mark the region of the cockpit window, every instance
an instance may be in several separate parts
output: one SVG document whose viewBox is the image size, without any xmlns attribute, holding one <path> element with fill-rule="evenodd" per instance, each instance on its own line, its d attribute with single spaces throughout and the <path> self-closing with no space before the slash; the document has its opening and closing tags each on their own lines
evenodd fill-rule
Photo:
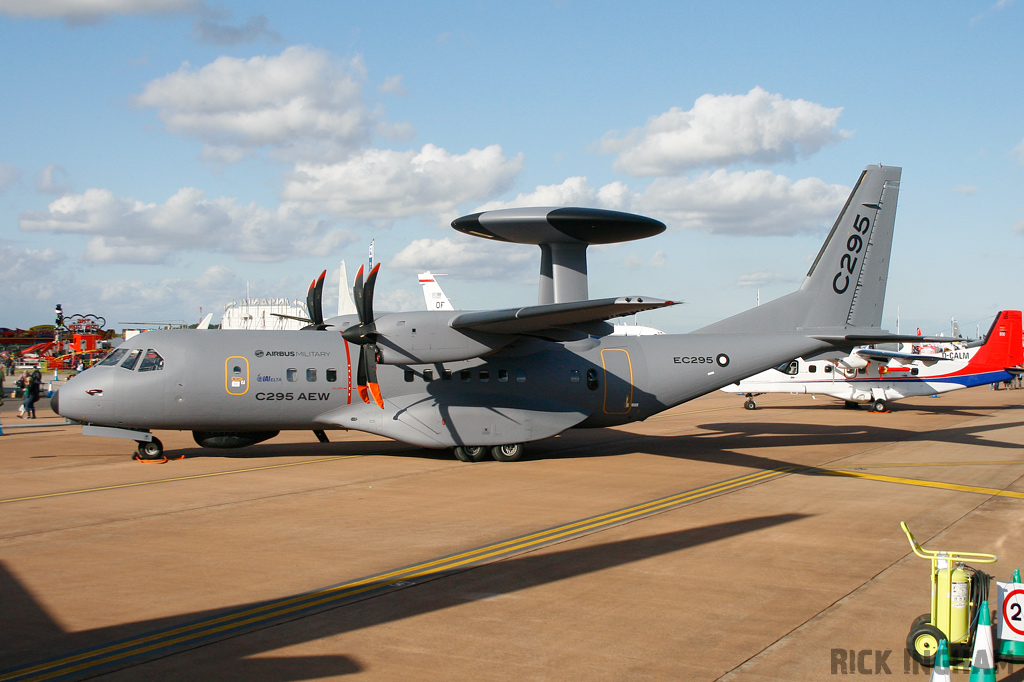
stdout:
<svg viewBox="0 0 1024 682">
<path fill-rule="evenodd" d="M 121 363 L 121 367 L 129 370 L 133 370 L 138 360 L 142 353 L 142 349 L 133 349 L 125 360 Z"/>
<path fill-rule="evenodd" d="M 138 369 L 139 372 L 163 370 L 164 360 L 155 350 L 148 349 L 143 357 L 142 361 Z"/>
<path fill-rule="evenodd" d="M 127 352 L 127 349 L 121 348 L 111 351 L 97 366 L 112 366 L 117 364 Z"/>
</svg>

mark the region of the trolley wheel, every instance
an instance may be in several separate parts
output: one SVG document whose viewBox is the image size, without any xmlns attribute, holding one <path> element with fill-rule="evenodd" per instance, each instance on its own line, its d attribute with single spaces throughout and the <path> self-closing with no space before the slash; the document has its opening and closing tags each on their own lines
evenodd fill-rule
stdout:
<svg viewBox="0 0 1024 682">
<path fill-rule="evenodd" d="M 157 460 L 163 458 L 163 446 L 159 439 L 155 438 L 151 441 L 147 442 L 139 442 L 137 450 L 139 459 L 144 460 Z"/>
<path fill-rule="evenodd" d="M 921 623 L 911 628 L 906 641 L 906 647 L 912 658 L 925 667 L 933 667 L 940 640 L 947 639 L 946 635 L 936 627 L 927 623 Z"/>
<path fill-rule="evenodd" d="M 929 611 L 929 613 L 925 613 L 915 618 L 911 625 L 912 630 L 918 626 L 926 623 L 930 623 L 931 619 L 931 615 Z"/>
<path fill-rule="evenodd" d="M 492 456 L 496 461 L 503 462 L 513 462 L 521 459 L 524 452 L 524 445 L 520 443 L 515 444 L 507 444 L 495 446 L 491 449 Z"/>
<path fill-rule="evenodd" d="M 487 455 L 487 448 L 484 446 L 459 446 L 455 448 L 455 455 L 460 461 L 473 463 L 481 461 Z"/>
<path fill-rule="evenodd" d="M 871 409 L 875 412 L 885 412 L 887 409 L 887 403 L 883 400 L 875 400 L 872 404 Z"/>
<path fill-rule="evenodd" d="M 756 409 L 756 404 L 754 400 L 752 399 L 747 399 L 745 403 L 744 404 L 744 408 L 748 410 L 752 410 Z"/>
</svg>

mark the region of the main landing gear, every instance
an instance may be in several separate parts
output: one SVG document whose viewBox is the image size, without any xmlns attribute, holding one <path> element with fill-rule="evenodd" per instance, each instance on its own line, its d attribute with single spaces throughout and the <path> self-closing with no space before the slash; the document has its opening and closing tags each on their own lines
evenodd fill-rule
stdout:
<svg viewBox="0 0 1024 682">
<path fill-rule="evenodd" d="M 137 453 L 133 458 L 142 461 L 152 461 L 165 460 L 163 446 L 160 440 L 154 437 L 151 441 L 138 441 Z"/>
<path fill-rule="evenodd" d="M 478 462 L 484 459 L 489 452 L 494 460 L 501 462 L 513 462 L 521 459 L 525 449 L 522 443 L 506 444 L 490 447 L 484 446 L 457 446 L 454 450 L 456 458 L 464 462 Z"/>
</svg>

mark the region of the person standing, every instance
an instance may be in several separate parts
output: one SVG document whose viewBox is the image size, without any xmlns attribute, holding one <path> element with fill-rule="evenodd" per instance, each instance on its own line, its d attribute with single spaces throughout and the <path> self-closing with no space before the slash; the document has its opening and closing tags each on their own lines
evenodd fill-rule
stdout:
<svg viewBox="0 0 1024 682">
<path fill-rule="evenodd" d="M 29 376 L 25 391 L 25 396 L 23 401 L 23 405 L 25 413 L 24 419 L 35 419 L 36 417 L 34 404 L 39 400 L 41 381 L 40 383 L 41 374 L 38 378 L 35 372 Z"/>
</svg>

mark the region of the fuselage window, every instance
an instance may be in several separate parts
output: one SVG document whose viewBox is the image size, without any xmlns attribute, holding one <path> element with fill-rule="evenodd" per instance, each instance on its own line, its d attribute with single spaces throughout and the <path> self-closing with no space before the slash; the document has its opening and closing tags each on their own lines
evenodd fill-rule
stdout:
<svg viewBox="0 0 1024 682">
<path fill-rule="evenodd" d="M 467 382 L 471 381 L 471 370 L 467 369 L 460 370 L 460 377 L 463 382 Z"/>
<path fill-rule="evenodd" d="M 453 374 L 452 370 L 448 369 L 441 369 L 441 377 L 442 381 L 452 381 Z"/>
<path fill-rule="evenodd" d="M 297 382 L 297 368 L 288 368 L 286 371 L 286 377 L 287 381 L 292 382 Z"/>
<path fill-rule="evenodd" d="M 919 368 L 915 368 L 917 367 L 911 369 L 911 375 L 914 376 L 918 376 L 919 372 Z"/>
<path fill-rule="evenodd" d="M 488 382 L 489 380 L 490 374 L 489 370 L 479 370 L 479 380 L 482 382 Z"/>
<path fill-rule="evenodd" d="M 508 380 L 508 371 L 504 369 L 498 369 L 498 381 L 501 383 L 506 383 Z"/>
<path fill-rule="evenodd" d="M 412 382 L 415 376 L 415 372 L 411 369 L 406 369 L 404 373 L 404 380 L 407 382 Z"/>
<path fill-rule="evenodd" d="M 817 366 L 815 365 L 808 365 L 807 369 L 809 373 L 816 373 L 817 371 Z"/>
<path fill-rule="evenodd" d="M 306 382 L 317 382 L 317 370 L 314 368 L 306 368 Z"/>
<path fill-rule="evenodd" d="M 794 360 L 788 364 L 787 369 L 786 367 L 785 373 L 789 375 L 794 375 L 798 374 L 799 366 L 798 362 Z"/>
<path fill-rule="evenodd" d="M 106 356 L 99 364 L 99 366 L 109 366 L 116 365 L 127 352 L 127 349 L 116 349 Z"/>
<path fill-rule="evenodd" d="M 330 383 L 337 383 L 338 377 L 337 369 L 333 368 L 328 368 L 326 371 L 326 381 Z"/>
<path fill-rule="evenodd" d="M 589 390 L 596 390 L 599 386 L 597 371 L 592 368 L 587 370 L 586 377 L 586 384 Z"/>
<path fill-rule="evenodd" d="M 826 365 L 824 368 L 824 372 L 826 373 L 830 373 L 834 370 L 833 369 L 831 365 Z"/>
<path fill-rule="evenodd" d="M 570 371 L 570 381 L 573 383 L 580 383 L 580 372 L 574 369 Z"/>
<path fill-rule="evenodd" d="M 523 370 L 516 370 L 516 381 L 519 383 L 524 383 L 526 380 L 526 372 Z"/>
<path fill-rule="evenodd" d="M 423 369 L 423 379 L 426 383 L 433 380 L 433 369 Z"/>
<path fill-rule="evenodd" d="M 121 367 L 129 370 L 133 370 L 139 358 L 142 353 L 142 349 L 133 349 L 125 360 L 121 363 Z"/>
<path fill-rule="evenodd" d="M 164 365 L 164 359 L 154 350 L 148 349 L 143 357 L 143 358 L 138 370 L 139 372 L 154 371 L 162 370 Z M 237 367 L 236 373 L 241 373 L 241 369 Z"/>
</svg>

